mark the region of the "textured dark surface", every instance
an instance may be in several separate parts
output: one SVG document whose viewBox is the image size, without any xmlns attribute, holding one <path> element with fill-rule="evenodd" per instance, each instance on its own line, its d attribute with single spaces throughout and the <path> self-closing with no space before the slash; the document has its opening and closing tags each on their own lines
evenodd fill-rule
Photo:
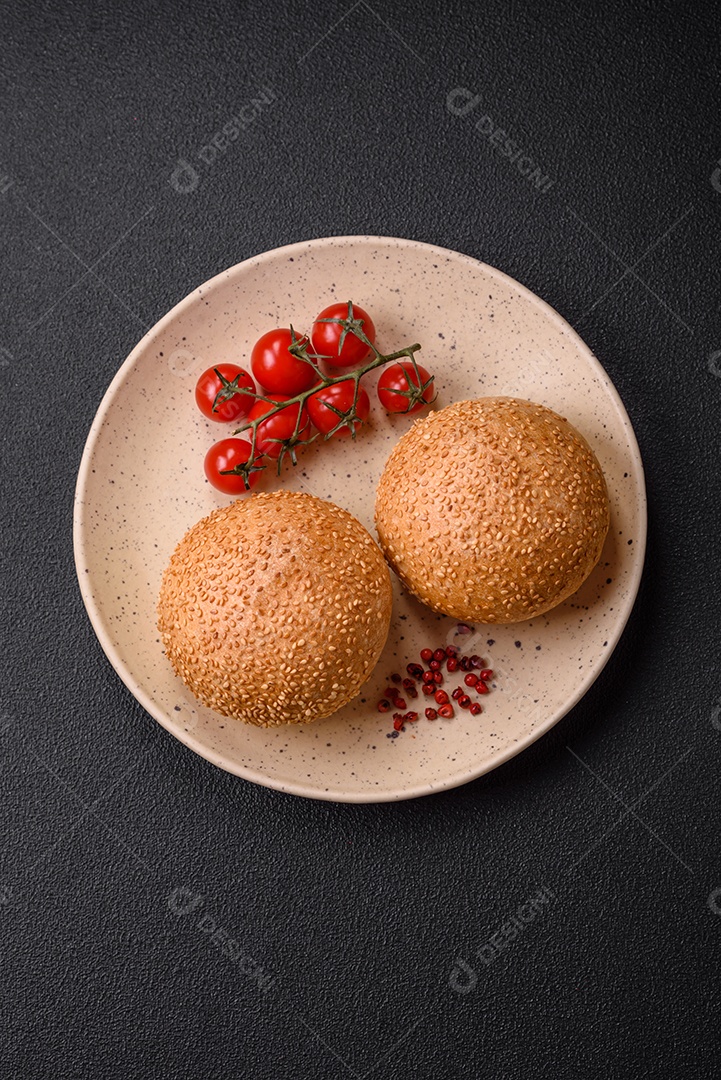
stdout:
<svg viewBox="0 0 721 1080">
<path fill-rule="evenodd" d="M 56 4 L 3 4 L 0 76 L 0 379 L 2 391 L 3 629 L 0 916 L 2 1077 L 393 1077 L 584 1078 L 717 1076 L 721 878 L 718 782 L 721 729 L 718 538 L 721 372 L 718 255 L 721 191 L 716 10 L 676 4 L 609 5 L 591 13 L 569 3 L 420 4 L 185 3 Z M 644 583 L 628 629 L 600 680 L 570 715 L 521 757 L 465 788 L 406 804 L 356 807 L 320 804 L 274 793 L 224 774 L 182 747 L 145 714 L 111 670 L 86 619 L 74 576 L 71 529 L 73 487 L 87 430 L 108 382 L 145 329 L 201 281 L 247 256 L 297 239 L 365 232 L 417 238 L 464 251 L 509 272 L 557 308 L 583 335 L 618 386 L 636 429 L 647 471 L 650 537 Z M 265 86 L 277 96 L 211 164 L 199 157 L 202 147 Z M 539 190 L 489 139 L 502 127 L 550 181 Z M 547 899 L 521 932 L 500 928 L 545 887 Z M 183 194 L 169 183 L 180 158 L 193 164 L 198 183 Z M 263 992 L 246 957 L 275 978 Z"/>
</svg>

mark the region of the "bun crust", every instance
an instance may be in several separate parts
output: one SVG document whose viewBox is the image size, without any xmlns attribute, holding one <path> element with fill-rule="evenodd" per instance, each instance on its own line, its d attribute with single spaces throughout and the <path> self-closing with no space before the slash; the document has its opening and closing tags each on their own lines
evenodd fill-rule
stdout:
<svg viewBox="0 0 721 1080">
<path fill-rule="evenodd" d="M 350 513 L 333 504 L 307 494 L 280 491 L 253 495 L 218 509 L 192 527 L 178 545 L 163 576 L 158 606 L 158 623 L 167 656 L 179 676 L 202 703 L 221 714 L 261 727 L 310 722 L 333 713 L 356 695 L 378 661 L 389 631 L 392 602 L 390 575 L 379 548 L 365 528 Z"/>
<path fill-rule="evenodd" d="M 490 397 L 453 404 L 416 422 L 393 449 L 382 475 L 376 498 L 376 523 L 382 551 L 404 585 L 432 610 L 469 622 L 508 623 L 523 621 L 548 611 L 577 590 L 599 560 L 609 525 L 609 504 L 605 481 L 598 461 L 585 439 L 568 421 L 542 405 L 514 398 Z"/>
</svg>

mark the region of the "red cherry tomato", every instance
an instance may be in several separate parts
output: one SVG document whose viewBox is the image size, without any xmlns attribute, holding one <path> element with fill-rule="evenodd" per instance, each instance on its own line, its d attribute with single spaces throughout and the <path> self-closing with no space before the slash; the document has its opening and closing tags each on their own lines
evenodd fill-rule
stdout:
<svg viewBox="0 0 721 1080">
<path fill-rule="evenodd" d="M 428 383 L 430 376 L 427 370 L 421 366 L 417 365 L 420 383 L 411 361 L 403 361 L 391 365 L 384 370 L 379 380 L 377 389 L 380 402 L 389 413 L 416 413 L 432 400 L 435 392 L 432 381 L 420 395 L 421 387 Z M 414 390 L 416 401 L 411 405 L 411 398 L 407 395 Z"/>
<path fill-rule="evenodd" d="M 349 379 L 319 390 L 308 399 L 308 411 L 311 421 L 318 431 L 325 435 L 332 431 L 342 419 L 334 409 L 347 414 L 352 408 L 354 399 L 354 381 Z M 370 398 L 365 390 L 360 386 L 355 410 L 357 418 L 353 420 L 353 427 L 356 431 L 361 424 L 367 420 L 370 410 Z M 335 432 L 333 437 L 347 437 L 351 435 L 350 427 L 345 423 Z"/>
<path fill-rule="evenodd" d="M 347 303 L 337 303 L 327 307 L 317 316 L 311 331 L 311 340 L 314 353 L 322 356 L 327 364 L 333 367 L 348 367 L 360 365 L 368 356 L 371 351 L 368 346 L 353 333 L 352 326 L 361 329 L 371 343 L 375 343 L 376 330 L 371 317 L 360 307 Z"/>
<path fill-rule="evenodd" d="M 208 369 L 199 377 L 195 390 L 195 397 L 199 410 L 209 419 L 219 422 L 233 422 L 248 414 L 253 404 L 253 398 L 256 388 L 252 378 L 247 371 L 235 365 L 222 363 Z M 252 394 L 234 394 L 213 408 L 216 397 L 224 388 L 227 382 L 249 390 Z M 217 371 L 221 374 L 222 380 L 218 378 Z"/>
<path fill-rule="evenodd" d="M 257 382 L 271 394 L 282 394 L 292 397 L 312 387 L 319 379 L 310 365 L 294 356 L 288 351 L 288 347 L 293 341 L 290 329 L 281 328 L 269 331 L 256 342 L 251 353 L 251 368 Z M 302 336 L 296 335 L 296 341 L 302 340 Z"/>
<path fill-rule="evenodd" d="M 243 439 L 231 437 L 215 443 L 207 452 L 204 463 L 205 474 L 210 484 L 218 490 L 229 495 L 242 495 L 256 484 L 260 475 L 258 471 L 249 473 L 247 487 L 243 474 L 228 473 L 227 471 L 250 460 L 251 443 Z M 262 466 L 262 456 L 258 454 L 255 464 Z"/>
<path fill-rule="evenodd" d="M 283 441 L 291 438 L 295 431 L 300 405 L 296 403 L 283 409 L 258 425 L 256 447 L 261 453 L 273 458 L 279 458 L 283 448 Z M 279 404 L 289 399 L 287 395 L 275 394 L 272 403 L 260 400 L 256 401 L 248 416 L 248 420 L 254 420 L 264 415 L 274 407 L 274 403 Z M 306 438 L 310 429 L 307 409 L 303 407 L 298 434 L 301 439 Z"/>
</svg>

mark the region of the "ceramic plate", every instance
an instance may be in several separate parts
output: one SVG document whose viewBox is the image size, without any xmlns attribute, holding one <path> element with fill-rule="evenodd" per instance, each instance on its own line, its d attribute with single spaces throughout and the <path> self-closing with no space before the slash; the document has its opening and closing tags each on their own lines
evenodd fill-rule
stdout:
<svg viewBox="0 0 721 1080">
<path fill-rule="evenodd" d="M 183 743 L 213 763 L 248 780 L 298 795 L 345 802 L 400 800 L 460 785 L 490 770 L 524 749 L 566 714 L 594 682 L 619 639 L 636 596 L 644 559 L 646 512 L 642 464 L 630 421 L 610 380 L 582 340 L 553 309 L 508 276 L 463 254 L 412 241 L 378 237 L 336 237 L 292 245 L 246 260 L 199 287 L 156 324 L 129 355 L 105 395 L 87 440 L 78 478 L 74 523 L 76 565 L 83 598 L 101 645 L 123 681 L 146 710 Z M 433 614 L 403 592 L 396 581 L 393 620 L 385 652 L 361 695 L 333 716 L 310 725 L 269 731 L 248 727 L 200 707 L 173 672 L 164 655 L 156 627 L 156 599 L 163 569 L 187 527 L 230 499 L 209 488 L 201 469 L 205 451 L 228 430 L 201 417 L 194 404 L 194 384 L 202 369 L 225 360 L 248 366 L 251 346 L 262 333 L 278 324 L 306 328 L 327 303 L 352 299 L 373 313 L 381 349 L 389 351 L 418 340 L 423 346 L 418 359 L 435 374 L 439 406 L 483 395 L 511 395 L 538 401 L 567 417 L 588 439 L 604 468 L 612 506 L 611 527 L 599 565 L 578 593 L 546 616 L 513 626 L 460 628 L 456 622 Z M 391 672 L 404 670 L 423 646 L 451 643 L 482 656 L 497 677 L 479 718 L 457 710 L 454 720 L 428 722 L 425 718 L 391 738 L 392 721 L 375 708 Z M 314 444 L 278 480 L 273 473 L 260 484 L 310 492 L 346 507 L 372 531 L 375 487 L 392 446 L 413 421 L 407 417 L 387 417 L 376 403 L 369 427 L 357 440 Z"/>
</svg>

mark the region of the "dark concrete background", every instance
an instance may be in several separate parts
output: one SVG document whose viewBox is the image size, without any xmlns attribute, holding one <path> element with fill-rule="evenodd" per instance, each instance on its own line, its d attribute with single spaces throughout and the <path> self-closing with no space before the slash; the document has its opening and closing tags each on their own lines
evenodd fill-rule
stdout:
<svg viewBox="0 0 721 1080">
<path fill-rule="evenodd" d="M 2 1077 L 534 1078 L 717 1077 L 721 885 L 718 778 L 721 743 L 721 678 L 718 671 L 721 364 L 718 257 L 721 198 L 718 20 L 713 6 L 611 3 L 591 12 L 560 0 L 481 5 L 277 0 L 266 3 L 31 3 L 2 4 L 0 58 L 0 344 L 3 624 L 0 916 Z M 88 428 L 108 382 L 145 330 L 202 280 L 255 253 L 310 237 L 365 232 L 417 238 L 469 253 L 510 273 L 556 307 L 582 333 L 617 385 L 636 429 L 647 472 L 651 536 L 643 585 L 629 628 L 600 679 L 571 715 L 516 760 L 465 788 L 401 805 L 341 806 L 283 796 L 224 774 L 176 743 L 136 703 L 106 662 L 83 609 L 73 570 L 71 524 L 74 482 Z M 204 145 L 266 87 L 275 97 L 210 164 L 199 156 Z M 488 124 L 504 129 L 549 179 L 539 188 L 493 145 Z M 507 927 L 520 906 L 547 889 L 536 916 L 515 938 Z M 183 194 L 169 182 L 181 158 L 193 165 L 198 180 Z M 462 117 L 447 109 L 448 94 L 459 86 L 479 100 Z"/>
</svg>

